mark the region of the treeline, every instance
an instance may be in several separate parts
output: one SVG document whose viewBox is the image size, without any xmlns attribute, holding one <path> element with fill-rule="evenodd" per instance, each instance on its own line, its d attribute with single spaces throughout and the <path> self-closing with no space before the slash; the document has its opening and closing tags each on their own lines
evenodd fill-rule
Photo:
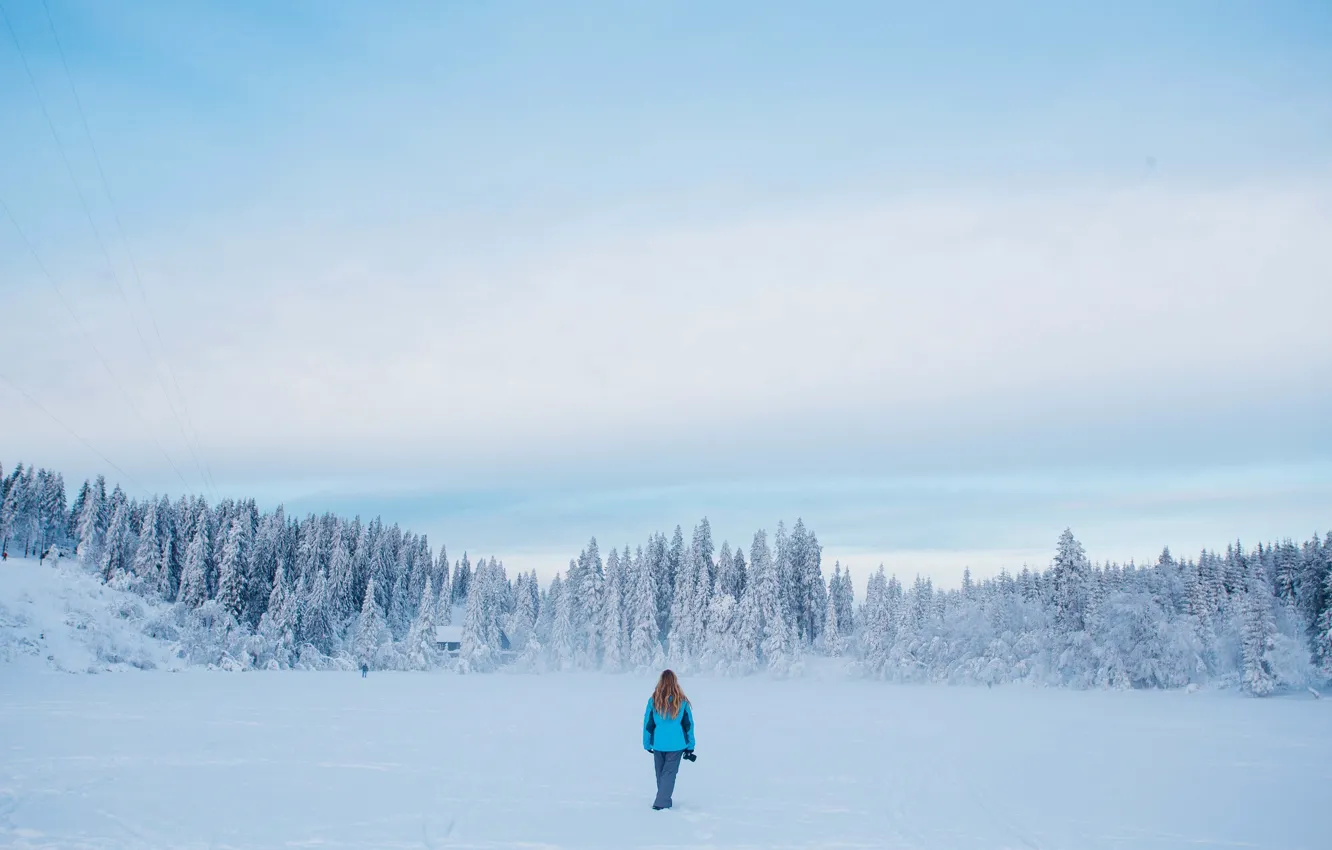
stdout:
<svg viewBox="0 0 1332 850">
<path fill-rule="evenodd" d="M 893 681 L 1154 688 L 1210 683 L 1263 694 L 1332 677 L 1332 537 L 1202 552 L 1196 560 L 1176 560 L 1167 549 L 1153 566 L 1092 564 L 1069 530 L 1060 537 L 1051 567 L 973 582 L 968 571 L 960 588 L 941 590 L 919 576 L 908 587 L 879 567 L 857 605 L 850 576 L 838 563 L 825 578 L 819 539 L 800 522 L 755 534 L 747 549 L 715 544 L 706 518 L 687 541 L 682 528 L 603 554 L 595 539 L 544 589 L 534 573 L 509 577 L 501 561 L 460 558 L 451 564 L 443 545 L 435 553 L 425 538 L 375 520 L 260 512 L 253 501 L 133 500 L 98 476 L 67 505 L 61 475 L 19 466 L 1 479 L 0 544 L 31 553 L 70 549 L 109 584 L 169 603 L 171 614 L 149 625 L 161 637 L 179 641 L 189 660 L 237 668 L 350 667 L 365 664 L 378 669 L 636 670 L 670 664 L 684 670 L 728 675 L 797 673 L 808 655 L 834 656 L 861 675 Z M 462 647 L 456 658 L 439 650 L 435 627 L 449 622 L 461 616 Z"/>
</svg>

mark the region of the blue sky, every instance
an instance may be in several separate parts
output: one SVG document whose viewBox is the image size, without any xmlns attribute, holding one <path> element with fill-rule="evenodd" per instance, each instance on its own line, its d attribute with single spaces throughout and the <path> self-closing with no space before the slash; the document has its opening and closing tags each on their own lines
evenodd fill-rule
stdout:
<svg viewBox="0 0 1332 850">
<path fill-rule="evenodd" d="M 1332 404 L 1326 391 L 1332 344 L 1332 9 L 1323 3 L 873 3 L 467 4 L 47 2 L 96 150 L 88 140 L 42 0 L 0 0 L 22 53 L 0 26 L 0 196 L 52 277 L 48 282 L 9 219 L 0 213 L 3 373 L 146 489 L 254 496 L 297 509 L 381 513 L 461 549 L 552 573 L 591 535 L 618 546 L 708 514 L 720 536 L 747 543 L 755 528 L 802 516 L 820 535 L 828 558 L 957 580 L 960 570 L 1044 562 L 1059 530 L 1071 524 L 1095 557 L 1148 558 L 1159 550 L 1314 532 L 1332 517 Z M 0 453 L 87 475 L 108 465 L 9 386 L 0 387 Z"/>
</svg>

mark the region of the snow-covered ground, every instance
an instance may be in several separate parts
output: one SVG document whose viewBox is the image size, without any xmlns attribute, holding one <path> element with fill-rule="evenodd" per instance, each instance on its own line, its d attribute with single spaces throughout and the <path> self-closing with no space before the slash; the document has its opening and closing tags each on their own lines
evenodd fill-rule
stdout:
<svg viewBox="0 0 1332 850">
<path fill-rule="evenodd" d="M 154 622 L 167 612 L 167 606 L 155 605 L 139 595 L 111 588 L 72 560 L 41 564 L 37 559 L 10 558 L 0 566 L 0 666 L 0 676 L 11 676 L 14 669 L 43 669 L 70 672 L 101 672 L 136 669 L 172 669 L 184 666 L 173 645 L 152 636 Z"/>
<path fill-rule="evenodd" d="M 48 565 L 12 559 L 0 570 L 0 848 L 417 847 L 429 848 L 836 847 L 971 848 L 1325 848 L 1332 845 L 1325 807 L 1332 776 L 1332 702 L 1304 694 L 1259 700 L 1228 692 L 1084 692 L 1028 688 L 909 687 L 846 679 L 835 667 L 813 665 L 801 680 L 685 678 L 699 722 L 699 762 L 683 765 L 674 812 L 651 812 L 651 760 L 640 748 L 641 711 L 653 681 L 636 676 L 414 673 L 214 672 L 184 666 L 170 632 L 169 608 L 104 585 L 76 564 Z"/>
<path fill-rule="evenodd" d="M 641 712 L 651 681 L 631 676 L 418 674 L 154 672 L 71 676 L 6 664 L 0 667 L 0 846 L 67 848 L 423 847 L 428 848 L 834 847 L 971 848 L 1325 848 L 1332 845 L 1326 806 L 1332 782 L 1332 702 L 1305 695 L 1259 700 L 1228 693 L 1122 692 L 891 686 L 816 676 L 793 681 L 685 679 L 699 722 L 699 761 L 682 767 L 674 812 L 653 813 L 650 759 L 640 748 Z"/>
</svg>

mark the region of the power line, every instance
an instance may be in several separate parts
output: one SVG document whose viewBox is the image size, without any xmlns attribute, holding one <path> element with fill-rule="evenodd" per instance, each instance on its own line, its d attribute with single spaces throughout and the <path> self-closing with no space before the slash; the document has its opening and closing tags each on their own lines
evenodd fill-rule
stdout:
<svg viewBox="0 0 1332 850">
<path fill-rule="evenodd" d="M 149 359 L 154 376 L 166 399 L 170 410 L 189 448 L 189 442 L 174 404 L 155 366 L 155 360 L 126 296 L 108 248 L 92 213 L 86 197 L 80 185 L 54 122 L 3 3 L 0 3 L 0 17 L 3 17 L 13 43 L 18 52 L 28 80 L 33 90 L 71 182 L 75 189 L 86 217 L 96 239 L 122 302 L 125 306 L 140 342 Z M 190 487 L 164 449 L 158 441 L 158 446 L 176 471 L 187 491 Z M 196 456 L 196 466 L 206 489 L 209 485 Z M 17 228 L 17 222 L 11 212 L 10 217 Z"/>
<path fill-rule="evenodd" d="M 107 179 L 97 147 L 60 38 L 47 0 L 41 0 L 45 15 L 59 54 L 68 84 L 72 93 L 103 189 L 106 195 L 119 236 L 126 253 L 140 296 L 154 332 L 162 358 L 173 385 L 194 441 L 192 447 L 182 427 L 182 435 L 198 467 L 203 453 L 202 445 L 192 419 L 185 395 L 182 391 L 170 359 L 166 354 L 166 347 L 153 311 L 147 297 L 137 262 L 118 211 L 118 207 Z M 216 486 L 205 456 L 202 463 L 205 482 L 213 489 L 215 499 L 217 495 Z M 197 445 L 199 454 L 194 454 Z"/>
<path fill-rule="evenodd" d="M 140 424 L 181 481 L 187 492 L 190 488 L 180 471 L 152 430 L 148 426 L 127 390 L 98 347 L 78 314 L 72 306 L 41 259 L 33 244 L 21 227 L 4 200 L 0 197 L 0 209 L 13 225 L 21 240 L 27 247 L 38 267 L 98 359 Z"/>
<path fill-rule="evenodd" d="M 0 370 L 0 380 L 2 380 L 39 410 L 80 442 L 106 464 L 117 472 L 130 483 L 149 497 L 155 495 L 98 450 L 88 441 L 66 424 L 4 373 Z"/>
</svg>

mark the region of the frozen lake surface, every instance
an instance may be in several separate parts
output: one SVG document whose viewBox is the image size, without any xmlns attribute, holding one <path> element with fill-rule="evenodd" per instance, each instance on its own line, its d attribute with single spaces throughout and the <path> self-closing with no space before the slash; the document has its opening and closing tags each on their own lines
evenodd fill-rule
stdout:
<svg viewBox="0 0 1332 850">
<path fill-rule="evenodd" d="M 1227 693 L 1109 692 L 892 686 L 817 676 L 794 681 L 683 679 L 698 716 L 699 761 L 682 767 L 674 812 L 653 813 L 651 758 L 641 750 L 639 723 L 652 680 L 638 677 L 410 674 L 150 672 L 71 676 L 6 664 L 0 667 L 0 846 L 19 848 L 394 848 L 873 847 L 896 848 L 1325 848 L 1332 845 L 1327 806 L 1332 781 L 1332 701 L 1303 696 L 1258 700 Z"/>
</svg>

